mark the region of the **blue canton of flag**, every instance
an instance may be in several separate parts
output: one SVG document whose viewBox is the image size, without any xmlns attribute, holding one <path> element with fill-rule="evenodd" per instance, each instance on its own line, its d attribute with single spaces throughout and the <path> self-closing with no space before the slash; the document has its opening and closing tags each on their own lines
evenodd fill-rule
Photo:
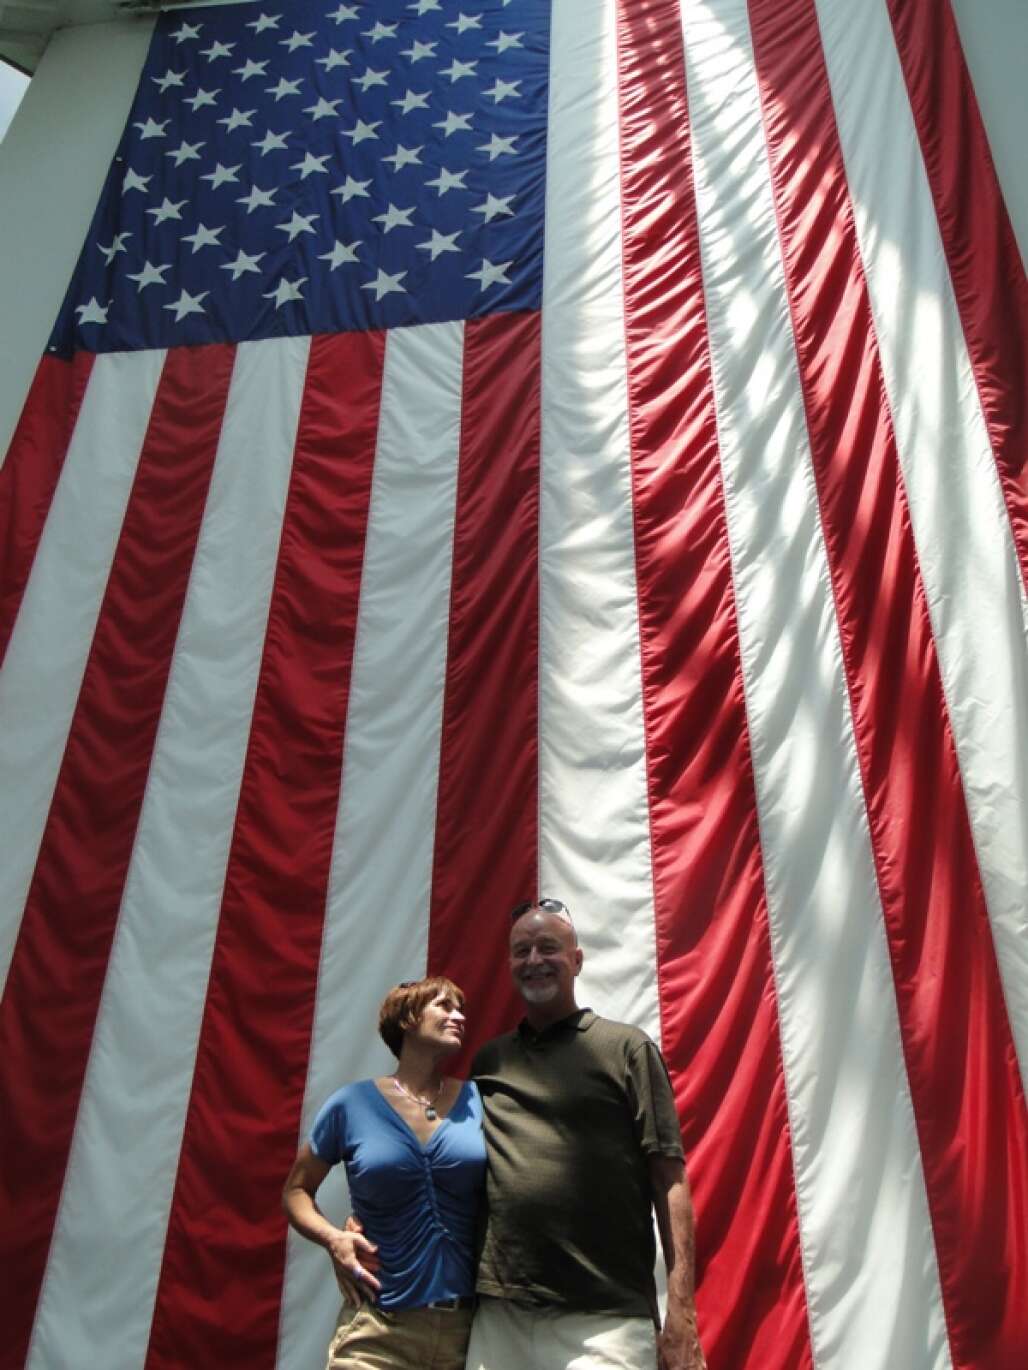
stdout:
<svg viewBox="0 0 1028 1370">
<path fill-rule="evenodd" d="M 536 308 L 541 302 L 549 29 L 549 0 L 392 0 L 332 4 L 332 0 L 294 0 L 258 12 L 240 34 L 238 6 L 220 6 L 160 17 L 131 113 L 49 347 L 53 352 L 111 351 L 396 326 Z"/>
</svg>

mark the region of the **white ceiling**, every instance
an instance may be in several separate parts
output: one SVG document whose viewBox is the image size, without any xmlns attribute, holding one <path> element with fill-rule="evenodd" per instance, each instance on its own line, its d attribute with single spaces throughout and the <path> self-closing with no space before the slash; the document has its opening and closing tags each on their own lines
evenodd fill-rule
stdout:
<svg viewBox="0 0 1028 1370">
<path fill-rule="evenodd" d="M 120 16 L 118 0 L 0 0 L 0 55 L 29 72 L 34 70 L 50 36 L 56 29 L 70 23 L 97 22 Z"/>
<path fill-rule="evenodd" d="M 50 37 L 56 29 L 68 26 L 99 23 L 129 17 L 135 12 L 152 13 L 158 9 L 203 3 L 205 0 L 0 0 L 0 56 L 29 73 L 34 71 Z M 227 0 L 228 3 L 252 3 L 252 0 Z"/>
</svg>

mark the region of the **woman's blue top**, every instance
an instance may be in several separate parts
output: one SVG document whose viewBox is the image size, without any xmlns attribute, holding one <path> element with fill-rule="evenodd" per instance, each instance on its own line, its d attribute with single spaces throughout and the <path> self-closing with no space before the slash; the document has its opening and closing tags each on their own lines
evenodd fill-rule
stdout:
<svg viewBox="0 0 1028 1370">
<path fill-rule="evenodd" d="M 463 1085 L 449 1114 L 424 1145 L 381 1093 L 373 1080 L 362 1080 L 339 1089 L 326 1101 L 315 1119 L 309 1139 L 313 1152 L 328 1165 L 344 1162 L 353 1209 L 369 1239 L 377 1245 L 381 1260 L 379 1305 L 386 1309 L 421 1307 L 436 1300 L 474 1294 L 476 1225 L 483 1194 L 486 1155 L 482 1129 L 482 1106 L 477 1086 L 471 1081 Z"/>
</svg>

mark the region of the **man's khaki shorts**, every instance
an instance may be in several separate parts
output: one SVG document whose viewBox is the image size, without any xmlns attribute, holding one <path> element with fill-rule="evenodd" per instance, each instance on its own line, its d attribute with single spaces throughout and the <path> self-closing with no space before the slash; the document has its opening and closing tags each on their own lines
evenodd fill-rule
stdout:
<svg viewBox="0 0 1028 1370">
<path fill-rule="evenodd" d="M 472 1315 L 471 1309 L 410 1309 L 387 1312 L 367 1302 L 358 1309 L 344 1304 L 329 1349 L 326 1370 L 463 1370 Z"/>
<path fill-rule="evenodd" d="M 650 1318 L 610 1316 L 603 1314 L 534 1309 L 502 1299 L 483 1297 L 475 1314 L 467 1356 L 467 1370 L 656 1370 L 655 1328 Z"/>
</svg>

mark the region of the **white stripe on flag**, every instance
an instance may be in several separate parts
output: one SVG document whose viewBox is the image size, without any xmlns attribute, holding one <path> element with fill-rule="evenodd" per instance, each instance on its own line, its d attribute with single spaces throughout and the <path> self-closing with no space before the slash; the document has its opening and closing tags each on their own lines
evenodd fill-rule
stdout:
<svg viewBox="0 0 1028 1370">
<path fill-rule="evenodd" d="M 1028 1084 L 1028 676 L 1025 625 L 1028 612 L 1007 513 L 969 358 L 885 2 L 856 7 L 844 0 L 816 0 L 832 90 L 915 537 L 1007 1005 L 1023 1083 Z"/>
<path fill-rule="evenodd" d="M 0 983 L 5 983 L 96 625 L 164 361 L 164 351 L 106 355 L 96 360 L 0 675 L 0 831 L 4 850 L 0 865 Z"/>
<path fill-rule="evenodd" d="M 540 860 L 540 892 L 568 900 L 586 950 L 581 999 L 609 1016 L 638 1024 L 659 1039 L 656 954 L 629 456 L 628 408 L 621 271 L 618 116 L 615 9 L 601 0 L 558 0 L 552 12 L 546 249 L 543 298 L 540 529 Z"/>
<path fill-rule="evenodd" d="M 342 784 L 327 904 L 302 1137 L 324 1099 L 342 1084 L 390 1069 L 393 1060 L 376 1035 L 379 1000 L 396 981 L 425 974 L 461 416 L 463 324 L 440 324 L 394 331 L 388 335 L 379 426 L 343 760 Z M 290 1231 L 278 1363 L 290 1369 L 322 1362 L 339 1300 L 325 1254 Z M 342 1169 L 327 1180 L 318 1204 L 337 1221 L 346 1215 Z"/>
<path fill-rule="evenodd" d="M 227 856 L 245 756 L 310 339 L 296 338 L 241 345 L 238 351 L 212 480 L 113 946 L 28 1365 L 33 1370 L 59 1365 L 70 1343 L 82 1364 L 140 1365 L 144 1362 L 218 918 Z M 105 1260 L 94 1260 L 95 1234 L 105 1232 Z"/>
<path fill-rule="evenodd" d="M 814 1358 L 821 1370 L 948 1366 L 948 1349 L 913 1112 L 904 1066 L 892 975 L 876 881 L 787 304 L 745 0 L 713 5 L 707 0 L 682 0 L 704 270 L 741 647 L 760 821 Z"/>
</svg>

